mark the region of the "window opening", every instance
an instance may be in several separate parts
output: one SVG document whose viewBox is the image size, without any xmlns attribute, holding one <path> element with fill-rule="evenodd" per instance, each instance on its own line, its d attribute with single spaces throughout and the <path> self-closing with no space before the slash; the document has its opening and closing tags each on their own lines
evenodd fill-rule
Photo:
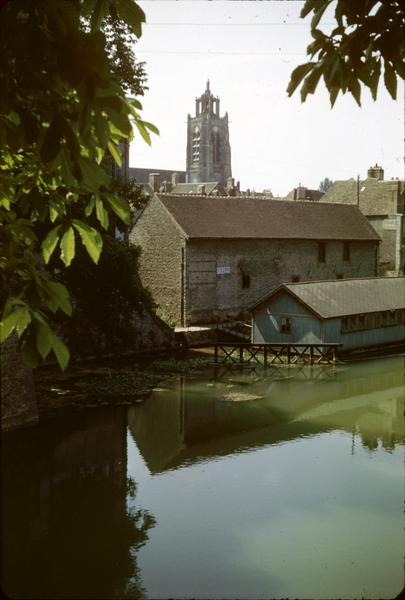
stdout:
<svg viewBox="0 0 405 600">
<path fill-rule="evenodd" d="M 325 242 L 318 242 L 318 262 L 325 262 L 326 260 L 326 246 Z"/>
<path fill-rule="evenodd" d="M 281 332 L 286 333 L 291 333 L 291 319 L 288 317 L 283 317 L 281 320 Z"/>
</svg>

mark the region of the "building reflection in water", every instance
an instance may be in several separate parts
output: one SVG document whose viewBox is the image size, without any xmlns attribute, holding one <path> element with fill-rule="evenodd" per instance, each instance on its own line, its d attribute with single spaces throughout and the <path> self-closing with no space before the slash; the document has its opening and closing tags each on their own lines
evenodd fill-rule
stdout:
<svg viewBox="0 0 405 600">
<path fill-rule="evenodd" d="M 204 460 L 241 452 L 269 444 L 278 444 L 301 437 L 338 429 L 351 433 L 353 438 L 348 451 L 355 451 L 356 441 L 373 451 L 380 443 L 387 452 L 403 441 L 404 425 L 404 380 L 403 359 L 399 358 L 330 367 L 278 368 L 266 370 L 219 369 L 211 382 L 180 379 L 177 386 L 165 392 L 157 392 L 143 404 L 129 409 L 128 418 L 129 428 L 151 473 L 156 473 Z M 238 400 L 249 397 L 250 401 L 230 401 L 232 396 Z"/>
<path fill-rule="evenodd" d="M 8 596 L 22 598 L 107 598 L 122 597 L 129 592 L 132 597 L 142 598 L 143 594 L 132 550 L 146 542 L 149 528 L 155 523 L 152 516 L 141 510 L 127 514 L 127 495 L 136 493 L 135 483 L 127 481 L 126 410 L 107 410 L 87 411 L 30 429 L 4 436 L 2 447 L 2 587 Z"/>
</svg>

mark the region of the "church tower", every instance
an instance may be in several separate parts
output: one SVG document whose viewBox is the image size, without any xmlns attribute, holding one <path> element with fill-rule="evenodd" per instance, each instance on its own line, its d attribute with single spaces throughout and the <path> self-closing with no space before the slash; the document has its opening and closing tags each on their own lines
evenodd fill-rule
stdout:
<svg viewBox="0 0 405 600">
<path fill-rule="evenodd" d="M 188 115 L 187 142 L 186 181 L 190 183 L 209 182 L 219 182 L 226 187 L 228 179 L 232 177 L 231 168 L 231 153 L 229 141 L 228 116 L 226 112 L 224 117 L 220 117 L 220 100 L 211 93 L 208 79 L 206 90 L 196 101 L 196 113 L 194 117 Z"/>
</svg>

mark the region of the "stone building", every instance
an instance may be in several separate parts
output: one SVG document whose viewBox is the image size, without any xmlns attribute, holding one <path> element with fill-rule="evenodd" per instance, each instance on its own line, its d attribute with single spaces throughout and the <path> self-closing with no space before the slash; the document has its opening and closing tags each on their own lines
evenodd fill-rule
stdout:
<svg viewBox="0 0 405 600">
<path fill-rule="evenodd" d="M 232 177 L 231 166 L 231 152 L 229 140 L 228 116 L 227 112 L 224 117 L 220 117 L 220 100 L 211 93 L 208 80 L 205 92 L 196 100 L 196 113 L 194 117 L 188 115 L 187 138 L 186 183 L 218 182 L 225 186 L 228 184 L 228 180 Z"/>
<path fill-rule="evenodd" d="M 129 240 L 143 248 L 139 264 L 139 274 L 143 285 L 149 288 L 163 313 L 181 325 L 209 322 L 237 316 L 270 289 L 284 282 L 294 281 L 376 276 L 379 238 L 357 207 L 341 205 L 327 205 L 323 203 L 295 202 L 242 197 L 180 196 L 158 194 L 153 197 L 138 219 L 129 235 Z"/>
<path fill-rule="evenodd" d="M 305 187 L 300 184 L 298 187 L 292 189 L 287 195 L 285 199 L 287 200 L 300 201 L 312 201 L 312 202 L 321 200 L 324 194 L 324 192 L 318 190 L 310 189 Z"/>
<path fill-rule="evenodd" d="M 369 169 L 367 179 L 358 181 L 353 179 L 345 181 L 336 181 L 330 189 L 322 198 L 322 202 L 358 205 L 359 208 L 379 235 L 381 240 L 378 269 L 378 274 L 386 276 L 397 276 L 405 273 L 405 229 L 404 182 L 397 179 L 384 180 L 384 169 L 380 166 L 376 165 Z"/>
</svg>

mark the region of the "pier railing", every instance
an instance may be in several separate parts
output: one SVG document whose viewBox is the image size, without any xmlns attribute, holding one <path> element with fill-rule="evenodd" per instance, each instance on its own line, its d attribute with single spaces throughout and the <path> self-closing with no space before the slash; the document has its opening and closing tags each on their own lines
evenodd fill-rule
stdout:
<svg viewBox="0 0 405 600">
<path fill-rule="evenodd" d="M 264 366 L 272 364 L 288 364 L 303 363 L 312 365 L 315 364 L 332 364 L 336 362 L 336 351 L 343 344 L 337 343 L 308 343 L 304 344 L 288 343 L 254 343 L 242 342 L 231 343 L 227 342 L 221 343 L 219 342 L 214 345 L 214 359 L 216 363 L 223 363 L 229 361 L 240 364 L 247 362 L 255 362 Z"/>
</svg>

